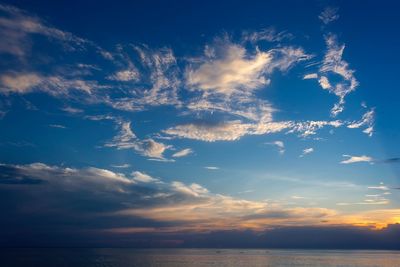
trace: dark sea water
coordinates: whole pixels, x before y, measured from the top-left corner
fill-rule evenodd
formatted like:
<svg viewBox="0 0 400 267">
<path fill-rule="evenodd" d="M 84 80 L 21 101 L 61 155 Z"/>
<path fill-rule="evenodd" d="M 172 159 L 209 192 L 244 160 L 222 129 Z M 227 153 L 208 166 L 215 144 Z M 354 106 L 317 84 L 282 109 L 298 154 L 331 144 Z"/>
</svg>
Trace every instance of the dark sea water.
<svg viewBox="0 0 400 267">
<path fill-rule="evenodd" d="M 319 250 L 264 250 L 230 249 L 162 249 L 147 250 L 106 248 L 98 249 L 30 249 L 1 249 L 0 256 L 0 266 L 4 267 L 15 266 L 32 266 L 45 267 L 49 266 L 62 267 L 66 266 L 81 267 L 90 267 L 94 266 L 109 267 L 154 267 L 162 266 L 169 267 L 206 267 L 211 266 L 215 267 L 286 266 L 321 266 L 325 267 L 336 266 L 370 266 L 395 267 L 400 266 L 400 251 L 394 251 Z"/>
</svg>

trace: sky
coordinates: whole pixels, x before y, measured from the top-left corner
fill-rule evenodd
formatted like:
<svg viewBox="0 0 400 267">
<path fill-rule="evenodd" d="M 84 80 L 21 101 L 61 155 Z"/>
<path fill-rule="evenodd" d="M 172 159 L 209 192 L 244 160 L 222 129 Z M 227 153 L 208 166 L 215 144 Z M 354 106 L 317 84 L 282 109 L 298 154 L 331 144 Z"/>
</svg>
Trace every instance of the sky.
<svg viewBox="0 0 400 267">
<path fill-rule="evenodd" d="M 400 99 L 398 74 L 400 57 L 398 4 L 394 1 L 202 1 L 100 1 L 19 1 L 0 2 L 0 210 L 3 218 L 0 222 L 0 246 L 40 246 L 231 247 L 285 247 L 400 248 L 400 167 L 398 105 Z M 320 236 L 319 240 L 305 240 L 311 233 Z"/>
</svg>

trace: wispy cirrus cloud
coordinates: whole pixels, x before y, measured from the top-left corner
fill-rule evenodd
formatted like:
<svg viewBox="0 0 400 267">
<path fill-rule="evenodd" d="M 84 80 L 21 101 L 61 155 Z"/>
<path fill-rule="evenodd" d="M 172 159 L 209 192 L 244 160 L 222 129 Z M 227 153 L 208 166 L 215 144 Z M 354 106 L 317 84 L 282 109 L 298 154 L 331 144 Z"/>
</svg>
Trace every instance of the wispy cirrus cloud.
<svg viewBox="0 0 400 267">
<path fill-rule="evenodd" d="M 113 80 L 125 82 L 132 81 L 138 81 L 139 79 L 139 72 L 135 69 L 129 69 L 127 70 L 123 70 L 119 71 L 112 75 L 108 77 L 108 79 Z"/>
<path fill-rule="evenodd" d="M 172 49 L 167 47 L 157 49 L 153 49 L 145 45 L 136 45 L 132 44 L 124 46 L 118 46 L 117 56 L 114 60 L 116 64 L 124 64 L 128 66 L 128 70 L 118 71 L 109 78 L 119 81 L 132 81 L 137 83 L 137 87 L 133 89 L 130 87 L 124 90 L 125 96 L 117 98 L 108 98 L 106 102 L 114 108 L 129 111 L 140 111 L 152 106 L 169 105 L 179 106 L 180 102 L 178 95 L 179 88 L 181 83 L 180 70 L 177 64 L 177 60 Z M 135 55 L 131 55 L 133 51 Z"/>
<path fill-rule="evenodd" d="M 60 109 L 63 111 L 71 114 L 80 114 L 84 112 L 82 109 L 72 107 L 68 106 L 65 107 Z"/>
<path fill-rule="evenodd" d="M 291 122 L 274 122 L 271 116 L 275 110 L 268 101 L 259 99 L 255 96 L 256 92 L 268 86 L 271 74 L 275 71 L 285 72 L 295 65 L 310 58 L 301 48 L 283 47 L 262 51 L 255 48 L 249 49 L 239 42 L 235 43 L 228 37 L 216 39 L 212 44 L 206 46 L 205 55 L 191 61 L 185 71 L 186 85 L 194 95 L 187 106 L 189 112 L 195 112 L 206 116 L 213 113 L 227 115 L 232 118 L 228 120 L 210 122 L 206 119 L 202 121 L 180 125 L 162 131 L 173 136 L 214 142 L 221 140 L 230 141 L 237 140 L 246 135 L 257 135 L 282 131 L 284 129 L 288 128 Z"/>
<path fill-rule="evenodd" d="M 107 86 L 99 85 L 97 81 L 91 80 L 85 80 L 77 78 L 67 79 L 61 76 L 44 76 L 38 73 L 20 73 L 12 72 L 0 75 L 0 92 L 7 94 L 8 93 L 14 93 L 23 94 L 37 91 L 45 92 L 53 96 L 71 98 L 78 97 L 80 93 L 89 96 L 93 94 L 95 90 L 107 88 Z"/>
<path fill-rule="evenodd" d="M 331 110 L 331 116 L 335 117 L 344 110 L 345 98 L 348 94 L 356 90 L 359 84 L 359 83 L 354 74 L 356 70 L 350 69 L 348 62 L 343 59 L 343 55 L 345 47 L 345 44 L 339 44 L 336 35 L 330 33 L 325 35 L 325 41 L 327 48 L 326 52 L 319 68 L 318 73 L 309 73 L 303 76 L 303 79 L 316 79 L 322 89 L 329 91 L 339 97 L 339 102 L 337 102 Z"/>
<path fill-rule="evenodd" d="M 6 72 L 0 78 L 0 91 L 6 94 L 13 93 L 24 94 L 38 92 L 45 92 L 56 97 L 83 101 L 94 104 L 104 103 L 118 110 L 135 111 L 142 111 L 153 106 L 170 105 L 182 110 L 190 115 L 199 114 L 202 119 L 196 122 L 170 127 L 162 132 L 175 137 L 187 138 L 208 141 L 224 140 L 229 141 L 237 140 L 246 135 L 259 135 L 280 132 L 284 130 L 294 133 L 300 133 L 301 137 L 315 135 L 317 130 L 327 126 L 340 127 L 341 121 L 273 121 L 273 115 L 276 110 L 268 100 L 257 98 L 256 93 L 268 86 L 274 72 L 285 73 L 293 67 L 312 58 L 300 47 L 278 45 L 268 50 L 257 48 L 256 43 L 260 41 L 277 42 L 291 39 L 291 34 L 284 32 L 278 32 L 272 28 L 251 32 L 243 32 L 241 39 L 235 41 L 226 35 L 205 46 L 204 55 L 187 60 L 184 65 L 179 65 L 172 48 L 165 47 L 154 49 L 146 45 L 118 45 L 112 53 L 105 51 L 91 42 L 46 26 L 43 21 L 23 11 L 9 7 L 2 7 L 12 21 L 26 17 L 40 24 L 36 30 L 44 34 L 54 33 L 57 38 L 95 47 L 98 54 L 105 56 L 114 65 L 115 71 L 106 74 L 102 72 L 103 68 L 89 62 L 76 64 L 79 68 L 89 69 L 104 74 L 104 79 L 100 82 L 75 75 L 66 77 L 64 72 L 45 75 L 36 72 Z M 336 94 L 341 98 L 336 110 L 340 111 L 344 102 L 344 96 L 358 84 L 346 61 L 342 60 L 343 46 L 338 45 L 334 35 L 327 35 L 326 40 L 328 50 L 318 73 L 309 73 L 304 78 L 318 78 L 322 87 Z M 343 81 L 333 85 L 328 76 L 331 72 L 342 77 Z M 214 114 L 224 116 L 224 120 L 208 120 Z M 369 124 L 364 132 L 371 135 L 374 128 Z M 149 140 L 148 146 L 157 148 L 157 142 Z M 179 98 L 179 92 L 185 90 L 186 99 Z M 352 123 L 348 127 L 355 128 L 356 124 Z"/>
<path fill-rule="evenodd" d="M 255 124 L 249 123 L 242 123 L 239 119 L 234 121 L 231 121 L 219 123 L 191 123 L 172 127 L 163 131 L 163 133 L 179 138 L 185 138 L 210 142 L 221 141 L 234 141 L 239 139 L 245 135 L 260 135 L 270 133 L 276 133 L 288 128 L 292 124 L 289 122 L 268 122 Z"/>
<path fill-rule="evenodd" d="M 390 200 L 386 197 L 390 194 L 389 189 L 389 188 L 382 183 L 381 183 L 377 186 L 368 186 L 367 189 L 369 190 L 373 190 L 374 194 L 370 193 L 365 195 L 363 200 L 358 202 L 352 202 L 350 203 L 342 202 L 336 204 L 340 206 L 361 205 L 386 205 L 390 204 Z M 378 191 L 384 191 L 381 193 L 374 193 Z"/>
<path fill-rule="evenodd" d="M 82 38 L 77 37 L 71 33 L 60 30 L 49 25 L 39 18 L 13 6 L 2 4 L 0 4 L 0 11 L 2 15 L 0 19 L 0 35 L 3 36 L 3 41 L 0 45 L 0 53 L 8 53 L 20 57 L 24 57 L 30 50 L 30 38 L 34 35 L 41 35 L 51 39 L 57 40 L 69 45 L 68 49 L 81 49 L 90 42 Z"/>
<path fill-rule="evenodd" d="M 314 135 L 316 135 L 317 131 L 327 126 L 335 128 L 341 127 L 343 124 L 343 122 L 339 120 L 335 120 L 333 121 L 306 121 L 294 123 L 289 131 L 289 133 L 299 133 L 301 137 L 306 137 Z"/>
<path fill-rule="evenodd" d="M 269 28 L 265 28 L 258 31 L 245 31 L 242 33 L 242 37 L 243 41 L 252 42 L 250 43 L 255 43 L 263 41 L 270 42 L 280 42 L 284 40 L 289 40 L 295 37 L 290 33 L 286 31 L 278 31 L 273 27 L 267 27 Z"/>
<path fill-rule="evenodd" d="M 88 94 L 80 96 L 80 101 L 87 103 L 104 103 L 117 109 L 133 111 L 143 110 L 146 106 L 169 105 L 175 105 L 179 103 L 177 93 L 180 80 L 178 76 L 179 71 L 176 65 L 176 60 L 170 48 L 152 49 L 145 45 L 140 46 L 132 45 L 124 46 L 118 45 L 116 51 L 108 52 L 93 42 L 53 27 L 38 17 L 16 7 L 5 5 L 0 5 L 0 32 L 6 41 L 0 45 L 0 53 L 8 53 L 27 61 L 27 57 L 35 57 L 34 48 L 29 45 L 35 41 L 35 36 L 45 36 L 51 47 L 53 39 L 60 43 L 59 47 L 55 46 L 56 55 L 48 54 L 49 58 L 55 57 L 59 54 L 66 54 L 77 53 L 86 54 L 95 53 L 90 57 L 106 65 L 107 73 L 103 68 L 88 62 L 77 62 L 74 69 L 69 62 L 61 61 L 45 75 L 31 69 L 27 70 L 25 64 L 20 64 L 17 71 L 12 71 L 11 68 L 0 77 L 0 92 L 4 94 L 16 93 L 21 94 L 40 92 L 45 92 L 60 98 L 77 98 L 76 94 L 77 90 Z M 103 79 L 91 80 L 86 79 L 94 69 L 98 77 L 103 74 Z M 136 51 L 136 62 L 134 62 L 125 50 Z M 133 88 L 125 88 L 129 84 L 141 84 Z M 109 70 L 110 66 L 116 70 L 112 75 Z M 95 91 L 104 88 L 111 89 L 107 91 Z M 118 97 L 114 96 L 115 90 L 119 91 Z M 40 65 L 31 67 L 36 68 L 40 69 Z"/>
<path fill-rule="evenodd" d="M 340 10 L 336 7 L 326 7 L 321 13 L 318 17 L 322 22 L 326 25 L 338 19 L 339 19 L 338 10 Z"/>
<path fill-rule="evenodd" d="M 118 149 L 132 149 L 142 155 L 151 158 L 159 160 L 165 160 L 163 153 L 168 149 L 172 147 L 156 141 L 150 138 L 144 139 L 138 139 L 131 129 L 131 123 L 127 122 L 119 121 L 118 126 L 120 127 L 118 135 L 115 136 L 112 141 L 105 144 L 104 147 L 115 147 Z"/>
<path fill-rule="evenodd" d="M 346 124 L 340 120 L 330 121 L 302 121 L 298 122 L 288 121 L 263 121 L 251 123 L 245 123 L 240 120 L 232 120 L 234 121 L 214 122 L 196 122 L 174 126 L 162 131 L 163 133 L 176 138 L 183 138 L 206 141 L 208 142 L 223 141 L 236 141 L 246 135 L 261 135 L 278 133 L 286 130 L 289 133 L 297 133 L 301 137 L 305 138 L 316 135 L 318 131 L 326 127 L 338 128 Z"/>
<path fill-rule="evenodd" d="M 357 80 L 354 75 L 355 71 L 349 68 L 349 63 L 342 58 L 345 47 L 345 45 L 339 45 L 337 40 L 337 36 L 328 33 L 325 37 L 327 47 L 327 51 L 325 55 L 321 66 L 319 70 L 321 74 L 320 75 L 319 81 L 322 88 L 329 91 L 329 92 L 333 93 L 339 97 L 339 102 L 335 104 L 331 111 L 331 115 L 334 117 L 336 116 L 344 110 L 345 96 L 355 90 L 359 84 Z M 329 80 L 329 76 L 325 76 L 333 74 L 338 75 L 343 79 L 337 82 L 333 82 L 333 80 Z"/>
<path fill-rule="evenodd" d="M 347 125 L 348 128 L 359 128 L 364 127 L 366 128 L 362 131 L 369 136 L 373 136 L 375 117 L 375 109 L 373 108 L 371 109 L 365 113 L 359 121 L 354 121 Z"/>
</svg>

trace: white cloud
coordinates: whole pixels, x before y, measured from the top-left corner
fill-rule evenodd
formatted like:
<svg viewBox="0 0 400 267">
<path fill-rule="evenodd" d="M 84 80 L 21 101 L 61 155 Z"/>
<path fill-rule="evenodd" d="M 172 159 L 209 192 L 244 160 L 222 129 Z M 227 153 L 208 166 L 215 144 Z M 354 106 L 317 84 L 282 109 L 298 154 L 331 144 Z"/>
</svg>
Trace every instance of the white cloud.
<svg viewBox="0 0 400 267">
<path fill-rule="evenodd" d="M 0 16 L 0 36 L 4 26 L 10 37 L 6 40 L 12 44 L 0 44 L 0 53 L 5 52 L 24 57 L 28 47 L 23 47 L 25 43 L 30 43 L 27 39 L 30 34 L 37 33 L 63 41 L 63 47 L 70 43 L 84 50 L 94 50 L 110 60 L 117 66 L 127 65 L 127 68 L 108 76 L 108 79 L 125 82 L 130 81 L 141 82 L 139 86 L 127 89 L 123 84 L 117 86 L 121 94 L 117 97 L 106 90 L 97 92 L 96 90 L 111 87 L 115 88 L 115 84 L 111 86 L 100 86 L 97 82 L 78 77 L 82 75 L 82 71 L 63 71 L 63 67 L 57 70 L 62 73 L 43 75 L 36 73 L 22 71 L 5 73 L 0 76 L 0 93 L 28 93 L 36 91 L 43 91 L 54 96 L 76 98 L 75 91 L 81 91 L 87 93 L 84 97 L 85 102 L 92 103 L 105 103 L 117 109 L 133 111 L 142 110 L 147 106 L 170 105 L 178 106 L 180 102 L 178 98 L 178 90 L 181 79 L 175 56 L 170 48 L 151 49 L 145 45 L 128 47 L 129 51 L 135 50 L 138 58 L 140 70 L 134 66 L 126 52 L 119 50 L 113 55 L 97 46 L 92 42 L 79 38 L 71 34 L 46 26 L 39 18 L 28 16 L 26 12 L 8 6 L 0 5 L 0 10 L 10 13 L 10 18 L 4 18 Z M 100 70 L 96 65 L 79 63 L 75 65 L 79 68 Z M 2 51 L 1 45 L 8 48 L 16 51 Z M 22 34 L 16 39 L 12 37 Z"/>
<path fill-rule="evenodd" d="M 368 136 L 372 136 L 373 134 L 374 129 L 371 125 L 371 127 L 369 127 L 363 130 L 363 133 L 367 134 Z"/>
<path fill-rule="evenodd" d="M 325 55 L 321 66 L 319 69 L 319 73 L 320 73 L 318 81 L 321 87 L 325 90 L 327 90 L 332 93 L 339 97 L 339 102 L 335 104 L 331 111 L 331 115 L 335 117 L 344 110 L 345 98 L 346 95 L 355 90 L 358 85 L 358 82 L 354 75 L 355 71 L 349 68 L 349 64 L 344 60 L 342 58 L 345 45 L 338 45 L 337 38 L 334 34 L 330 34 L 325 37 L 327 47 L 327 51 Z M 337 76 L 342 77 L 339 81 Z M 316 77 L 314 74 L 312 78 Z"/>
<path fill-rule="evenodd" d="M 320 85 L 323 89 L 328 89 L 332 87 L 327 77 L 323 76 L 321 76 L 318 81 Z"/>
<path fill-rule="evenodd" d="M 129 110 L 142 110 L 147 106 L 174 105 L 178 108 L 186 108 L 185 112 L 218 113 L 216 124 L 207 122 L 216 120 L 200 117 L 199 122 L 183 124 L 168 128 L 162 132 L 173 138 L 186 138 L 207 141 L 231 141 L 238 140 L 246 135 L 260 135 L 280 132 L 284 130 L 299 133 L 303 137 L 316 134 L 316 131 L 326 126 L 339 127 L 344 124 L 340 121 L 306 121 L 302 122 L 284 121 L 275 122 L 272 115 L 276 111 L 269 102 L 256 97 L 255 92 L 268 84 L 274 70 L 285 72 L 298 63 L 311 58 L 300 48 L 278 46 L 272 49 L 263 51 L 253 46 L 256 41 L 278 41 L 290 37 L 284 33 L 277 33 L 271 29 L 265 29 L 259 32 L 244 34 L 241 42 L 236 44 L 228 39 L 221 39 L 205 48 L 204 56 L 190 62 L 184 72 L 189 96 L 184 106 L 178 97 L 178 90 L 181 85 L 182 76 L 172 49 L 166 47 L 159 49 L 151 49 L 145 45 L 137 46 L 129 45 L 128 48 L 135 51 L 140 63 L 135 66 L 122 46 L 118 47 L 117 52 L 109 57 L 119 68 L 126 66 L 109 77 L 121 81 L 140 81 L 140 86 L 123 90 L 127 87 L 121 86 L 121 98 L 114 98 L 105 90 L 98 94 L 96 89 L 105 88 L 94 81 L 80 79 L 69 76 L 51 75 L 45 76 L 35 72 L 10 72 L 0 75 L 0 91 L 4 93 L 25 93 L 37 91 L 43 91 L 56 96 L 75 96 L 76 91 L 92 96 L 95 102 L 104 102 L 118 109 Z M 327 52 L 318 73 L 308 73 L 303 79 L 318 79 L 322 87 L 339 96 L 340 100 L 332 110 L 335 115 L 343 110 L 345 95 L 355 88 L 358 83 L 354 76 L 354 72 L 342 58 L 344 45 L 338 45 L 335 35 L 326 35 Z M 155 160 L 166 160 L 163 155 L 170 147 L 151 138 L 140 139 L 131 131 L 130 124 L 121 122 L 119 134 L 105 146 L 121 149 L 132 149 L 140 154 Z M 69 40 L 74 43 L 88 44 L 90 42 L 48 26 L 39 19 L 11 7 L 1 5 L 0 9 L 14 15 L 18 22 L 16 27 L 26 34 L 40 34 L 60 40 Z M 371 135 L 373 131 L 373 125 L 366 113 L 361 121 L 348 124 L 347 128 L 358 128 L 366 125 L 364 132 Z M 11 30 L 10 21 L 0 19 L 0 26 Z M 186 156 L 189 150 L 175 152 L 173 157 Z M 337 83 L 329 75 L 338 75 L 344 80 Z M 65 108 L 64 112 L 81 113 L 79 109 Z M 77 64 L 81 68 L 94 68 L 89 64 Z M 87 116 L 94 120 L 96 116 Z"/>
<path fill-rule="evenodd" d="M 72 114 L 76 114 L 83 113 L 83 110 L 81 109 L 70 107 L 68 106 L 60 109 L 68 113 Z"/>
<path fill-rule="evenodd" d="M 270 103 L 266 101 L 254 98 L 255 97 L 235 97 L 227 99 L 225 98 L 221 99 L 208 97 L 204 98 L 199 99 L 195 98 L 188 103 L 186 107 L 193 112 L 197 112 L 205 111 L 211 114 L 216 113 L 221 113 L 230 115 L 233 117 L 241 117 L 245 119 L 257 122 L 258 121 L 272 121 L 272 115 L 275 110 Z"/>
<path fill-rule="evenodd" d="M 171 183 L 171 185 L 174 190 L 181 193 L 192 196 L 197 197 L 204 195 L 209 193 L 209 191 L 205 188 L 198 184 L 194 183 L 193 183 L 190 185 L 186 185 L 181 182 L 175 181 Z"/>
<path fill-rule="evenodd" d="M 71 168 L 66 168 L 55 166 L 51 166 L 41 163 L 31 163 L 33 164 L 21 165 L 9 165 L 1 164 L 1 166 L 11 167 L 18 173 L 29 178 L 43 180 L 49 182 L 50 184 L 57 185 L 67 190 L 81 190 L 85 188 L 93 191 L 100 190 L 123 192 L 125 191 L 124 186 L 135 183 L 134 181 L 124 175 L 107 170 L 93 167 L 89 167 L 81 169 Z"/>
<path fill-rule="evenodd" d="M 339 17 L 338 12 L 338 8 L 332 7 L 326 7 L 321 13 L 319 16 L 319 18 L 324 24 L 328 24 L 338 19 Z"/>
<path fill-rule="evenodd" d="M 42 82 L 42 77 L 34 73 L 27 73 L 25 74 L 16 74 L 12 75 L 8 74 L 8 75 L 4 74 L 0 76 L 0 81 L 2 85 L 1 91 L 6 92 L 26 93 L 29 92 L 38 85 Z"/>
<path fill-rule="evenodd" d="M 0 53 L 6 53 L 14 55 L 14 56 L 23 57 L 30 51 L 30 37 L 33 35 L 41 35 L 51 39 L 63 42 L 63 46 L 68 46 L 69 49 L 81 49 L 86 45 L 93 45 L 93 44 L 68 32 L 63 31 L 47 25 L 40 18 L 30 15 L 24 11 L 15 7 L 2 4 L 0 4 L 0 9 L 3 13 L 0 19 L 0 36 L 2 36 L 2 42 L 0 42 Z"/>
<path fill-rule="evenodd" d="M 90 64 L 78 63 L 77 66 L 79 68 L 85 69 L 94 70 L 100 71 L 101 69 L 95 65 Z"/>
<path fill-rule="evenodd" d="M 284 154 L 285 150 L 285 146 L 283 142 L 281 141 L 273 141 L 275 142 L 265 143 L 269 145 L 273 145 L 277 147 L 280 154 Z"/>
<path fill-rule="evenodd" d="M 389 191 L 389 188 L 387 186 L 386 187 L 382 181 L 378 186 L 369 186 L 368 189 L 380 190 L 385 191 Z"/>
<path fill-rule="evenodd" d="M 105 144 L 106 147 L 115 147 L 118 149 L 132 149 L 144 156 L 160 160 L 165 160 L 163 153 L 172 146 L 157 142 L 150 138 L 141 140 L 137 138 L 131 129 L 131 122 L 118 122 L 120 129 L 119 133 L 114 137 L 112 141 Z"/>
<path fill-rule="evenodd" d="M 160 159 L 164 159 L 163 153 L 168 149 L 172 147 L 171 146 L 161 143 L 157 142 L 152 139 L 146 139 L 137 144 L 139 144 L 139 146 L 135 149 L 140 152 L 145 156 L 152 158 Z"/>
<path fill-rule="evenodd" d="M 118 118 L 115 117 L 111 115 L 86 115 L 88 116 L 84 116 L 84 118 L 89 120 L 96 121 L 108 120 L 115 121 L 119 122 Z"/>
<path fill-rule="evenodd" d="M 295 196 L 291 196 L 291 198 L 296 200 L 305 199 L 305 197 L 299 196 L 293 195 Z"/>
<path fill-rule="evenodd" d="M 300 157 L 304 157 L 306 155 L 314 152 L 314 149 L 312 148 L 308 148 L 304 149 L 301 155 L 300 156 Z"/>
<path fill-rule="evenodd" d="M 176 138 L 185 138 L 210 142 L 221 141 L 235 141 L 246 135 L 260 135 L 276 133 L 280 132 L 284 130 L 288 130 L 288 133 L 300 133 L 300 137 L 306 137 L 317 134 L 317 131 L 327 126 L 337 128 L 343 126 L 343 122 L 339 120 L 329 121 L 312 121 L 294 122 L 290 121 L 272 122 L 265 122 L 263 121 L 251 123 L 245 123 L 240 120 L 235 120 L 233 121 L 229 121 L 217 123 L 192 123 L 180 125 L 163 130 L 163 133 Z"/>
<path fill-rule="evenodd" d="M 57 124 L 50 124 L 49 127 L 62 129 L 66 129 L 67 127 L 63 125 Z"/>
<path fill-rule="evenodd" d="M 202 124 L 191 124 L 179 125 L 168 129 L 163 132 L 167 134 L 178 137 L 206 141 L 211 142 L 223 140 L 226 141 L 232 141 L 236 140 L 245 135 L 247 131 L 247 127 L 243 125 L 240 121 L 231 121 L 224 123 L 220 123 L 216 125 Z"/>
<path fill-rule="evenodd" d="M 268 53 L 258 52 L 253 56 L 249 58 L 246 58 L 246 50 L 238 45 L 230 44 L 225 46 L 221 58 L 210 60 L 202 64 L 197 68 L 189 68 L 186 73 L 187 85 L 191 88 L 228 95 L 235 93 L 246 93 L 246 91 L 251 91 L 269 83 L 268 79 L 264 77 L 265 68 L 267 64 L 271 63 L 272 59 L 272 55 Z"/>
<path fill-rule="evenodd" d="M 6 93 L 16 93 L 23 94 L 35 91 L 42 91 L 54 96 L 60 96 L 73 97 L 71 93 L 73 91 L 82 92 L 88 95 L 92 94 L 94 90 L 106 87 L 96 84 L 98 82 L 79 79 L 66 79 L 60 76 L 45 76 L 35 73 L 9 73 L 0 75 L 0 92 Z"/>
<path fill-rule="evenodd" d="M 359 121 L 355 121 L 347 125 L 348 128 L 359 128 L 365 126 L 367 127 L 362 131 L 371 137 L 373 135 L 375 116 L 375 111 L 373 108 L 365 113 Z"/>
<path fill-rule="evenodd" d="M 131 129 L 131 122 L 122 122 L 121 125 L 121 129 L 119 133 L 114 139 L 114 140 L 118 140 L 121 143 L 125 143 L 131 141 L 132 139 L 136 139 L 136 136 Z"/>
<path fill-rule="evenodd" d="M 87 216 L 89 211 L 87 207 L 104 204 L 104 199 L 108 199 L 104 211 L 94 210 L 95 215 L 118 216 L 120 222 L 121 216 L 150 219 L 159 222 L 180 222 L 169 229 L 168 225 L 165 230 L 171 232 L 183 231 L 188 229 L 200 231 L 222 229 L 245 229 L 264 230 L 267 226 L 281 225 L 285 226 L 294 225 L 314 225 L 322 220 L 333 221 L 330 223 L 336 225 L 340 222 L 347 221 L 347 217 L 336 219 L 339 215 L 335 210 L 316 207 L 309 208 L 288 206 L 264 201 L 252 201 L 213 193 L 201 185 L 196 183 L 187 184 L 177 181 L 166 183 L 140 172 L 134 172 L 131 179 L 123 174 L 92 167 L 79 169 L 65 167 L 51 166 L 41 163 L 24 165 L 1 164 L 0 166 L 8 175 L 2 178 L 15 185 L 22 184 L 19 190 L 31 190 L 37 192 L 43 192 L 39 198 L 35 199 L 36 203 L 53 203 L 54 197 L 66 205 L 74 203 L 76 195 L 80 199 L 84 191 L 87 205 L 82 209 L 72 204 L 73 212 L 82 212 Z M 47 181 L 39 186 L 35 185 L 29 186 L 33 179 L 40 181 Z M 126 228 L 114 228 L 111 230 L 126 230 Z M 376 215 L 369 214 L 371 218 L 376 218 Z M 292 199 L 302 199 L 298 195 Z M 58 199 L 64 195 L 66 198 Z M 99 195 L 104 197 L 99 200 Z M 133 231 L 138 230 L 134 226 Z M 398 211 L 392 213 L 397 215 Z"/>
<path fill-rule="evenodd" d="M 318 78 L 318 74 L 316 73 L 310 73 L 303 76 L 303 78 L 304 80 L 309 79 L 316 79 Z"/>
<path fill-rule="evenodd" d="M 311 135 L 315 135 L 317 130 L 318 130 L 326 126 L 330 126 L 336 128 L 337 128 L 343 125 L 343 124 L 340 120 L 337 120 L 333 121 L 307 121 L 295 123 L 289 131 L 289 133 L 298 132 L 299 132 L 301 137 L 307 137 Z"/>
<path fill-rule="evenodd" d="M 144 84 L 131 92 L 129 96 L 116 99 L 109 99 L 108 104 L 117 109 L 133 111 L 143 110 L 148 106 L 173 105 L 179 106 L 180 102 L 178 98 L 178 91 L 180 83 L 179 70 L 177 65 L 177 61 L 171 48 L 151 49 L 145 45 L 141 46 L 134 46 L 132 45 L 127 48 L 134 50 L 138 55 L 140 67 L 138 66 L 140 72 L 136 77 L 135 75 L 136 81 L 139 81 Z M 121 57 L 125 59 L 132 67 L 131 59 L 122 52 Z M 129 76 L 125 72 L 123 76 Z"/>
<path fill-rule="evenodd" d="M 219 141 L 234 141 L 239 139 L 245 135 L 259 135 L 279 132 L 290 127 L 291 123 L 289 122 L 277 122 L 243 123 L 239 120 L 235 120 L 216 124 L 206 124 L 192 123 L 173 127 L 163 131 L 164 133 L 175 137 L 206 141 L 210 142 Z"/>
<path fill-rule="evenodd" d="M 361 162 L 370 162 L 370 163 L 374 161 L 374 159 L 372 157 L 366 156 L 365 155 L 359 156 L 343 155 L 343 157 L 347 158 L 347 159 L 340 162 L 340 163 L 345 164 L 349 164 Z"/>
<path fill-rule="evenodd" d="M 154 178 L 149 175 L 145 174 L 145 173 L 137 171 L 134 171 L 132 174 L 133 180 L 137 182 L 145 183 L 149 183 L 160 182 L 159 179 Z"/>
<path fill-rule="evenodd" d="M 206 166 L 203 168 L 210 170 L 218 170 L 219 168 L 220 167 L 212 166 Z"/>
<path fill-rule="evenodd" d="M 279 48 L 264 52 L 257 49 L 254 53 L 250 54 L 244 47 L 238 44 L 234 44 L 225 39 L 216 41 L 211 58 L 206 54 L 205 58 L 201 59 L 201 63 L 196 66 L 189 66 L 186 71 L 186 85 L 192 90 L 199 90 L 206 94 L 219 94 L 227 96 L 238 94 L 250 95 L 253 91 L 269 84 L 270 81 L 268 75 L 272 73 L 275 69 L 285 71 L 298 62 L 309 58 L 302 49 L 289 47 Z"/>
<path fill-rule="evenodd" d="M 122 164 L 120 165 L 111 165 L 111 167 L 116 168 L 128 168 L 132 165 L 128 164 Z"/>
<path fill-rule="evenodd" d="M 187 148 L 182 150 L 181 150 L 173 154 L 172 157 L 184 157 L 188 155 L 193 153 L 193 150 L 189 148 Z"/>
<path fill-rule="evenodd" d="M 127 70 L 119 71 L 115 73 L 115 74 L 108 77 L 108 79 L 113 80 L 126 82 L 131 81 L 138 81 L 139 79 L 140 74 L 139 73 L 136 69 L 129 69 Z"/>
</svg>

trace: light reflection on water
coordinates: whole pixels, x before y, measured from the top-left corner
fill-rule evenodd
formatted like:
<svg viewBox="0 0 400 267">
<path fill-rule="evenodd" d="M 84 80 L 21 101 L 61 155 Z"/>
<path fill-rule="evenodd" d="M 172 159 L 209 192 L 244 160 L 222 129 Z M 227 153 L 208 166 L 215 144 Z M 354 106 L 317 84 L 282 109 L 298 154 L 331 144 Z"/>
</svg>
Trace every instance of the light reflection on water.
<svg viewBox="0 0 400 267">
<path fill-rule="evenodd" d="M 120 267 L 124 266 L 131 267 L 206 267 L 211 266 L 215 267 L 282 266 L 322 266 L 326 267 L 337 266 L 366 266 L 370 267 L 374 266 L 387 267 L 400 266 L 400 252 L 394 251 L 319 250 L 274 250 L 218 249 L 160 249 L 148 250 L 126 249 L 105 249 L 1 249 L 0 255 L 1 259 L 0 265 L 5 267 L 20 266 L 36 266 L 44 267 L 48 266 L 101 267 Z"/>
</svg>

